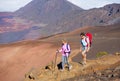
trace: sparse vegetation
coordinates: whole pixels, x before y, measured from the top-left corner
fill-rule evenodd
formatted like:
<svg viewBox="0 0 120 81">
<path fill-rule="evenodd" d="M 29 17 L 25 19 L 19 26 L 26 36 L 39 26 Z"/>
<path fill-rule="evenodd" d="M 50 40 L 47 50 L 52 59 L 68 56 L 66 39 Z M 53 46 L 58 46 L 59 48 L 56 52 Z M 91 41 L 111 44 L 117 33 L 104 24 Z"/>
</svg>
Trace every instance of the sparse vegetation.
<svg viewBox="0 0 120 81">
<path fill-rule="evenodd" d="M 104 20 L 100 20 L 99 23 L 104 23 Z"/>
<path fill-rule="evenodd" d="M 99 57 L 105 56 L 103 55 L 108 55 L 108 53 L 104 51 L 102 52 L 98 52 L 96 55 L 97 59 Z"/>
<path fill-rule="evenodd" d="M 120 55 L 120 52 L 117 52 L 114 54 L 119 55 Z"/>
</svg>

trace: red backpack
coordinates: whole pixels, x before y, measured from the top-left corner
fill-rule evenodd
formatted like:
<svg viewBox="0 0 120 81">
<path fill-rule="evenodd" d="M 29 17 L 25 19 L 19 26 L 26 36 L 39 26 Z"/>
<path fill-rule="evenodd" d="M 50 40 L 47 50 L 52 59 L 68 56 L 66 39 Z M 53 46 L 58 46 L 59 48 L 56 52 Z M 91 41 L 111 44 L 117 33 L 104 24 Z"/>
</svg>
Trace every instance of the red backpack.
<svg viewBox="0 0 120 81">
<path fill-rule="evenodd" d="M 88 32 L 87 34 L 86 32 L 86 38 L 87 36 L 90 42 L 90 47 L 92 44 L 92 34 Z"/>
</svg>

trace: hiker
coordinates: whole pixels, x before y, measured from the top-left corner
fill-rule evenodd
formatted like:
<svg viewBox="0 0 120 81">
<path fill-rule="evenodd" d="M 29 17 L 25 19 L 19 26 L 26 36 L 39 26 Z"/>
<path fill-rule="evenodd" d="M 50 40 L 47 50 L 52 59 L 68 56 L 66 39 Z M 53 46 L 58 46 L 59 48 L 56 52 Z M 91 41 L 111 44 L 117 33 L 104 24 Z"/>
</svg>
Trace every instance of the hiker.
<svg viewBox="0 0 120 81">
<path fill-rule="evenodd" d="M 62 41 L 62 46 L 60 50 L 57 51 L 62 53 L 62 70 L 60 71 L 64 71 L 64 65 L 67 64 L 68 68 L 69 71 L 72 67 L 69 63 L 68 60 L 68 58 L 70 54 L 70 46 L 65 39 L 63 40 Z"/>
<path fill-rule="evenodd" d="M 89 39 L 83 31 L 80 35 L 81 40 L 80 43 L 80 52 L 82 55 L 83 62 L 81 63 L 84 65 L 86 65 L 86 59 L 87 53 L 90 49 L 90 43 Z"/>
</svg>

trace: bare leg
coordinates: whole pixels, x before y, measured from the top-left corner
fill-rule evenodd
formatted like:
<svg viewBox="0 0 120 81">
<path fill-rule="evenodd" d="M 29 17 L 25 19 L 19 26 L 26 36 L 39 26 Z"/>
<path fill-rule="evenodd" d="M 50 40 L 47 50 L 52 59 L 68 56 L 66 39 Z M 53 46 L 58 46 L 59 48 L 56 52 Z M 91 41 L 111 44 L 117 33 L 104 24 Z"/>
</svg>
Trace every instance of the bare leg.
<svg viewBox="0 0 120 81">
<path fill-rule="evenodd" d="M 86 54 L 84 54 L 84 56 L 83 60 L 86 65 Z"/>
<path fill-rule="evenodd" d="M 82 53 L 82 58 L 85 65 L 86 63 L 86 51 L 85 49 Z"/>
</svg>

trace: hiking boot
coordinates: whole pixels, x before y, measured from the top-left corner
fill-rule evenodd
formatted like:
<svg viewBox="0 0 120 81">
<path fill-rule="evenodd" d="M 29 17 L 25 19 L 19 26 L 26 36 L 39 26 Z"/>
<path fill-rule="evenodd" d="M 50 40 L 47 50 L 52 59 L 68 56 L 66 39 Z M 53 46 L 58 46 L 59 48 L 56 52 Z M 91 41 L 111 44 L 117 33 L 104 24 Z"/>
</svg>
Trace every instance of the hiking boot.
<svg viewBox="0 0 120 81">
<path fill-rule="evenodd" d="M 70 65 L 68 69 L 70 71 L 72 69 L 72 65 Z"/>
<path fill-rule="evenodd" d="M 81 62 L 79 63 L 83 65 L 83 66 L 87 64 L 85 62 Z"/>
<path fill-rule="evenodd" d="M 59 70 L 62 72 L 65 70 L 63 69 Z"/>
<path fill-rule="evenodd" d="M 83 62 L 83 66 L 87 65 L 85 64 L 87 63 Z"/>
</svg>

